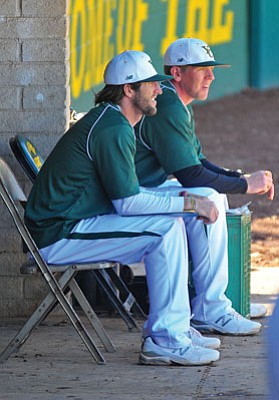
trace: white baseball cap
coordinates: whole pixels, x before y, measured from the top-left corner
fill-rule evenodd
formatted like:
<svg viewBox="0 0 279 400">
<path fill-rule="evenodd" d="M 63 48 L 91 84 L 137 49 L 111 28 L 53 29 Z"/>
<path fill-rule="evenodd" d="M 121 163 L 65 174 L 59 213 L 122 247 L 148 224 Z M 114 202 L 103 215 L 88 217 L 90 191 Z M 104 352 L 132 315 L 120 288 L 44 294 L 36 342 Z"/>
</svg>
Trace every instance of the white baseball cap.
<svg viewBox="0 0 279 400">
<path fill-rule="evenodd" d="M 146 53 L 139 51 L 131 50 L 127 50 L 117 55 L 110 61 L 106 67 L 104 74 L 104 80 L 105 84 L 120 85 L 129 83 L 142 82 L 163 81 L 168 80 L 174 78 L 170 75 L 162 75 L 158 74 L 152 64 L 150 57 Z"/>
<path fill-rule="evenodd" d="M 192 66 L 211 66 L 228 67 L 231 65 L 222 63 L 215 61 L 214 56 L 209 46 L 203 41 L 198 39 L 192 38 L 180 38 L 169 45 L 165 53 L 164 58 L 164 65 L 169 66 L 191 65 Z"/>
</svg>

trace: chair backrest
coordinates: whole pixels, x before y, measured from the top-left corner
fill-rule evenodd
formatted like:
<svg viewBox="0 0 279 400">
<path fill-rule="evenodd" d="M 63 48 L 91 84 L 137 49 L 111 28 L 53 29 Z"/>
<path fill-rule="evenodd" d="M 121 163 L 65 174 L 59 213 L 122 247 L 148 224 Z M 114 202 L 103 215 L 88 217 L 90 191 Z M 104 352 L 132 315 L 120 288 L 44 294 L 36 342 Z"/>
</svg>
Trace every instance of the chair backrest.
<svg viewBox="0 0 279 400">
<path fill-rule="evenodd" d="M 31 181 L 33 183 L 40 169 L 44 162 L 44 160 L 42 156 L 38 150 L 32 142 L 28 139 L 22 135 L 18 134 L 10 139 L 9 142 L 11 148 L 17 160 L 24 170 L 27 175 Z"/>
<path fill-rule="evenodd" d="M 25 202 L 26 201 L 26 197 L 14 174 L 4 159 L 0 157 L 0 181 L 2 189 L 8 194 L 13 201 Z M 2 190 L 1 193 L 2 195 Z"/>
<path fill-rule="evenodd" d="M 10 167 L 4 159 L 0 156 L 0 195 L 3 201 L 7 207 L 13 219 L 17 229 L 19 232 L 22 239 L 26 246 L 26 248 L 30 253 L 35 261 L 37 262 L 38 266 L 41 271 L 48 270 L 47 264 L 45 262 L 42 258 L 36 245 L 29 231 L 25 225 L 22 216 L 17 207 L 16 202 L 20 202 L 24 208 L 26 201 L 26 197 L 22 189 Z"/>
<path fill-rule="evenodd" d="M 32 238 L 30 234 L 27 230 L 24 224 L 20 213 L 16 205 L 16 202 L 20 202 L 23 208 L 25 208 L 26 201 L 26 197 L 22 189 L 10 167 L 2 157 L 0 157 L 0 195 L 2 199 L 9 211 L 21 236 L 23 243 L 23 251 L 25 252 L 30 251 L 32 255 L 34 251 L 38 252 Z M 28 245 L 28 241 L 31 243 Z"/>
</svg>

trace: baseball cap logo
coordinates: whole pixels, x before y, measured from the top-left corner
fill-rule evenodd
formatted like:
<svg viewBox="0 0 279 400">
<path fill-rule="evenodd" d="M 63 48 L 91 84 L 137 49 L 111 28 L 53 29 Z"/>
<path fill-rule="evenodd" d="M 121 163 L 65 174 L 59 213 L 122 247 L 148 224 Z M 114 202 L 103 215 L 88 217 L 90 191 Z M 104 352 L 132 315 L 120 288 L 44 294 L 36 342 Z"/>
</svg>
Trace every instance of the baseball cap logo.
<svg viewBox="0 0 279 400">
<path fill-rule="evenodd" d="M 201 46 L 205 51 L 207 55 L 211 58 L 213 58 L 213 54 L 209 46 L 207 45 L 203 46 Z"/>
<path fill-rule="evenodd" d="M 129 80 L 133 79 L 133 75 L 131 74 L 132 75 L 128 75 L 127 74 L 126 79 Z"/>
</svg>

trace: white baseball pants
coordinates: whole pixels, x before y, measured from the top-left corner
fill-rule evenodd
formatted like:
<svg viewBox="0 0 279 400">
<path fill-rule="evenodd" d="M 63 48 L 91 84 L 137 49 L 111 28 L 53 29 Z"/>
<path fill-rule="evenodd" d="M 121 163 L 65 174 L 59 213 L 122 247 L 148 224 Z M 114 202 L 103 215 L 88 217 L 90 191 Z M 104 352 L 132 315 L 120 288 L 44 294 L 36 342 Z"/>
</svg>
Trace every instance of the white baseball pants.
<svg viewBox="0 0 279 400">
<path fill-rule="evenodd" d="M 220 316 L 232 311 L 232 304 L 225 294 L 228 283 L 228 238 L 226 218 L 226 209 L 228 208 L 227 197 L 210 188 L 183 188 L 177 180 L 169 180 L 157 188 L 153 188 L 149 190 L 163 192 L 174 191 L 178 193 L 183 190 L 185 190 L 190 193 L 206 196 L 216 204 L 220 215 L 214 224 L 204 225 L 203 222 L 186 214 L 184 218 L 187 233 L 189 250 L 193 265 L 192 277 L 195 288 L 195 297 L 191 299 L 192 314 L 194 319 L 202 321 L 214 321 Z"/>
<path fill-rule="evenodd" d="M 150 311 L 147 323 L 147 333 L 159 345 L 171 348 L 178 348 L 188 346 L 190 341 L 186 334 L 188 332 L 191 312 L 189 303 L 188 290 L 184 290 L 188 283 L 188 259 L 187 240 L 185 226 L 182 218 L 176 218 L 172 216 L 157 216 L 123 217 L 116 215 L 106 215 L 80 221 L 71 232 L 77 236 L 71 239 L 63 239 L 41 250 L 41 254 L 46 261 L 54 264 L 85 263 L 105 261 L 113 261 L 125 264 L 130 264 L 144 261 L 146 270 L 150 304 Z M 97 239 L 95 234 L 101 234 L 107 238 Z"/>
</svg>

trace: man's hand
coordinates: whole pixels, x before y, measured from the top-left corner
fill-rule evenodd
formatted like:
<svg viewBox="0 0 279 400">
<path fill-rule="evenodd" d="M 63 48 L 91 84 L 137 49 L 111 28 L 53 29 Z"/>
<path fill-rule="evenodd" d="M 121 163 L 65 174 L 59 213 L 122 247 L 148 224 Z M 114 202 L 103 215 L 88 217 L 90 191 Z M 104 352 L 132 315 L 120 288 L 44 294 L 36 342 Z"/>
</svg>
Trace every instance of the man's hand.
<svg viewBox="0 0 279 400">
<path fill-rule="evenodd" d="M 214 223 L 217 219 L 219 214 L 217 207 L 216 208 L 215 203 L 210 200 L 206 197 L 197 195 L 186 195 L 188 194 L 184 195 L 184 211 L 194 210 L 198 215 L 198 219 L 201 219 L 206 224 Z"/>
<path fill-rule="evenodd" d="M 273 200 L 275 191 L 274 188 L 273 179 L 271 171 L 267 171 L 261 170 L 253 173 L 249 175 L 245 175 L 243 176 L 246 180 L 248 184 L 248 188 L 246 193 L 251 194 L 265 194 L 266 192 L 268 200 Z"/>
</svg>

